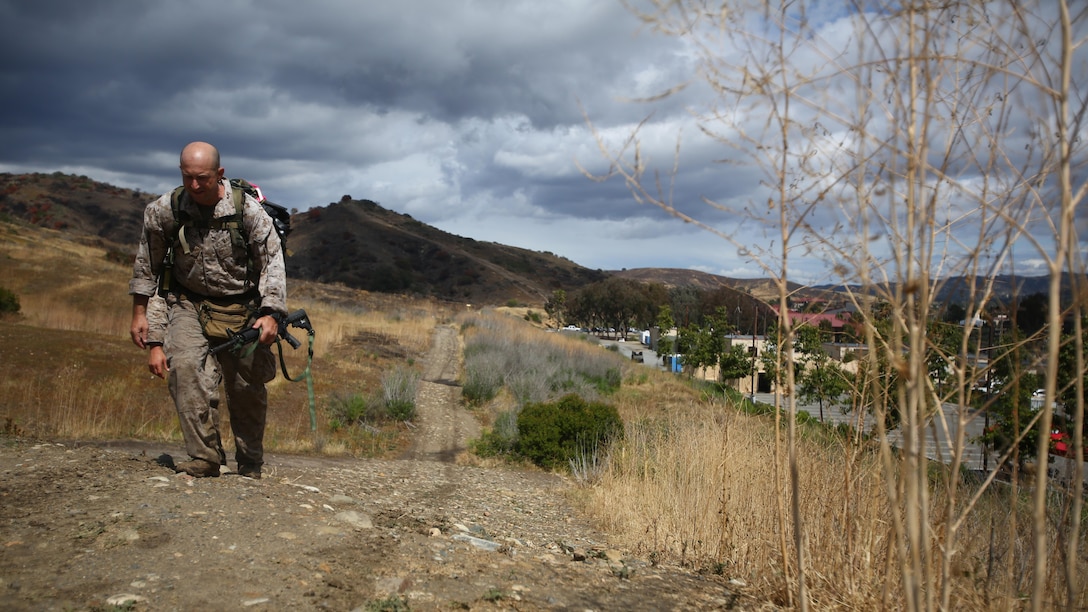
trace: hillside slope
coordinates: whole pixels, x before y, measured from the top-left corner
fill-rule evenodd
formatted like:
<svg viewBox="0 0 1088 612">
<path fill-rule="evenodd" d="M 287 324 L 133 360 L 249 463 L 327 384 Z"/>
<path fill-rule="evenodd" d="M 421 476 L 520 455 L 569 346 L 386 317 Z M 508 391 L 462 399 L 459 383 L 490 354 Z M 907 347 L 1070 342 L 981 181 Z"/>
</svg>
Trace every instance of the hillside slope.
<svg viewBox="0 0 1088 612">
<path fill-rule="evenodd" d="M 294 215 L 287 269 L 289 277 L 346 285 L 357 289 L 428 296 L 452 301 L 485 304 L 503 304 L 513 301 L 539 305 L 556 289 L 572 290 L 608 276 L 602 271 L 588 269 L 559 256 L 449 234 L 369 201 L 346 199 Z M 144 206 L 158 196 L 57 172 L 50 174 L 0 174 L 0 214 L 42 227 L 91 236 L 116 244 L 119 251 L 131 253 L 138 239 Z"/>
<path fill-rule="evenodd" d="M 605 273 L 588 269 L 558 256 L 452 235 L 422 223 L 409 216 L 390 211 L 369 200 L 345 200 L 296 215 L 293 222 L 295 228 L 290 238 L 291 256 L 288 260 L 289 275 L 329 283 L 336 282 L 373 291 L 415 293 L 466 303 L 504 303 L 511 300 L 539 305 L 556 289 L 572 290 L 606 277 Z"/>
</svg>

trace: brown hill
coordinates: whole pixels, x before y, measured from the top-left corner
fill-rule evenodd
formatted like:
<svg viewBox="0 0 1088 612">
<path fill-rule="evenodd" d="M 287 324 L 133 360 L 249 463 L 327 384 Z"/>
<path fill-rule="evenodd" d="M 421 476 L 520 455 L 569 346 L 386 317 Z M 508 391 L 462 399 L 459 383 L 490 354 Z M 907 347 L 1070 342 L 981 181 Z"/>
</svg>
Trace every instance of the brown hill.
<svg viewBox="0 0 1088 612">
<path fill-rule="evenodd" d="M 94 181 L 84 176 L 69 175 L 57 172 L 52 174 L 0 174 L 0 213 L 43 227 L 94 236 L 122 245 L 135 245 L 141 228 L 143 207 L 155 196 L 135 190 L 116 187 Z"/>
<path fill-rule="evenodd" d="M 423 294 L 460 302 L 501 304 L 511 301 L 540 305 L 556 289 L 571 290 L 607 277 L 605 272 L 590 270 L 558 256 L 449 234 L 404 215 L 386 209 L 370 200 L 346 200 L 293 216 L 288 274 L 325 283 L 336 282 L 373 291 Z"/>
<path fill-rule="evenodd" d="M 512 302 L 540 305 L 556 289 L 572 290 L 608 276 L 603 271 L 587 269 L 559 256 L 449 234 L 367 200 L 345 200 L 293 216 L 287 264 L 289 277 L 343 284 L 356 289 L 431 296 L 452 301 L 482 304 L 505 304 Z M 84 176 L 57 174 L 0 174 L 0 215 L 48 228 L 96 237 L 116 245 L 118 258 L 130 257 L 138 238 L 144 206 L 158 195 L 96 182 Z"/>
<path fill-rule="evenodd" d="M 535 251 L 449 234 L 368 200 L 356 200 L 346 197 L 341 201 L 293 215 L 287 270 L 291 278 L 341 284 L 354 289 L 425 296 L 473 304 L 508 304 L 512 302 L 540 307 L 555 289 L 571 291 L 613 275 L 673 287 L 690 286 L 705 290 L 732 288 L 765 303 L 778 298 L 773 282 L 765 279 L 734 279 L 691 270 L 668 268 L 646 268 L 607 272 L 586 268 L 553 253 Z M 113 186 L 85 177 L 56 172 L 51 174 L 0 174 L 0 215 L 48 228 L 81 234 L 112 244 L 118 261 L 130 259 L 139 235 L 145 205 L 159 195 Z M 790 282 L 791 292 L 804 291 L 802 286 Z"/>
<path fill-rule="evenodd" d="M 615 275 L 644 282 L 652 282 L 662 284 L 668 287 L 689 286 L 708 291 L 713 291 L 724 287 L 745 293 L 762 302 L 770 302 L 777 301 L 779 292 L 773 280 L 765 279 L 736 279 L 694 270 L 670 268 L 641 268 L 610 272 Z M 796 283 L 787 283 L 789 290 L 793 295 L 808 289 Z"/>
</svg>

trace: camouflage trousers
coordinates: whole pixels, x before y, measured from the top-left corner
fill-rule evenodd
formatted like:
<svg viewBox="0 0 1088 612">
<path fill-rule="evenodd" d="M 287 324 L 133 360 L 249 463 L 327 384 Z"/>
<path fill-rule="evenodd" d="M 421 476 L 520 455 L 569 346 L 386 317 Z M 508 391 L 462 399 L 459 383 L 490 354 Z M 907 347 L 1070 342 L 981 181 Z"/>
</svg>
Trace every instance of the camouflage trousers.
<svg viewBox="0 0 1088 612">
<path fill-rule="evenodd" d="M 185 297 L 169 295 L 167 299 L 168 321 L 164 344 L 169 370 L 169 390 L 174 401 L 187 451 L 192 458 L 222 464 L 227 463 L 220 432 L 220 382 L 224 385 L 230 426 L 234 437 L 236 462 L 240 465 L 260 466 L 263 462 L 263 438 L 266 424 L 267 396 L 265 384 L 275 377 L 276 369 L 275 358 L 269 346 L 259 345 L 250 355 L 241 357 L 228 350 L 210 356 L 208 339 L 203 334 L 194 303 Z"/>
</svg>

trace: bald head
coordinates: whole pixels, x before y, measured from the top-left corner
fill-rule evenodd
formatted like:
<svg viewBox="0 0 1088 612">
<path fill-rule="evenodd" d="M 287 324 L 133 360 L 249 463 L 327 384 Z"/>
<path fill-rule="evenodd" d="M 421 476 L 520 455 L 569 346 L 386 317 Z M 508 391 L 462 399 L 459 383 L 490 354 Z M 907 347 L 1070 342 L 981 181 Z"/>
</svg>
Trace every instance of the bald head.
<svg viewBox="0 0 1088 612">
<path fill-rule="evenodd" d="M 180 156 L 180 168 L 184 187 L 194 202 L 202 206 L 214 206 L 224 195 L 221 180 L 224 175 L 224 170 L 220 165 L 220 155 L 216 148 L 207 142 L 193 142 L 184 147 Z"/>
<path fill-rule="evenodd" d="M 211 144 L 204 142 L 192 142 L 184 147 L 180 157 L 181 167 L 183 168 L 187 165 L 199 166 L 208 169 L 218 169 L 220 166 L 220 156 L 218 150 Z"/>
</svg>

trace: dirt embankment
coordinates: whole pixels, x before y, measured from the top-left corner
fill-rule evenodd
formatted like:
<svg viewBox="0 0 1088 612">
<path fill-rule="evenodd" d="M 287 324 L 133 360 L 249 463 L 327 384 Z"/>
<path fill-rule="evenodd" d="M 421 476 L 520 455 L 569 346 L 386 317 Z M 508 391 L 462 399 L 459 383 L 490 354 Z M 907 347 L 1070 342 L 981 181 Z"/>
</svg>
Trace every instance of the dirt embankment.
<svg viewBox="0 0 1088 612">
<path fill-rule="evenodd" d="M 459 339 L 453 327 L 438 328 L 417 398 L 419 432 L 415 444 L 402 460 L 388 461 L 268 456 L 263 481 L 228 474 L 216 479 L 192 479 L 160 466 L 162 455 L 182 456 L 181 447 L 162 444 L 86 445 L 0 439 L 0 608 L 6 610 L 284 610 L 288 609 L 487 610 L 664 610 L 765 608 L 741 595 L 739 586 L 672 567 L 656 566 L 615 549 L 568 505 L 564 491 L 571 485 L 560 477 L 536 472 L 457 465 L 452 460 L 479 431 L 473 417 L 458 404 Z"/>
</svg>

